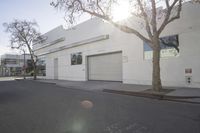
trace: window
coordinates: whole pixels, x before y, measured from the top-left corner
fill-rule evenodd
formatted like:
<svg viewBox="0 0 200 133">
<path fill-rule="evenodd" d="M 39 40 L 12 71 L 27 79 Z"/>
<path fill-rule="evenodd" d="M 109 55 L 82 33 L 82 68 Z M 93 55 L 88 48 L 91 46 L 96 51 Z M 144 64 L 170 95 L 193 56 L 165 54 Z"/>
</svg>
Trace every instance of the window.
<svg viewBox="0 0 200 133">
<path fill-rule="evenodd" d="M 161 46 L 160 56 L 161 58 L 174 57 L 180 55 L 178 54 L 179 52 L 179 44 L 178 35 L 171 35 L 173 36 L 168 36 L 160 38 L 160 48 Z M 148 44 L 149 43 L 144 42 L 144 59 L 152 59 L 153 55 L 153 54 L 152 50 Z"/>
<path fill-rule="evenodd" d="M 80 52 L 76 53 L 71 54 L 71 65 L 78 65 L 82 64 L 82 53 Z"/>
<path fill-rule="evenodd" d="M 12 65 L 17 64 L 17 59 L 5 59 L 4 64 L 6 65 L 9 64 L 7 65 L 12 64 L 14 64 Z"/>
<path fill-rule="evenodd" d="M 45 57 L 40 57 L 38 60 L 37 64 L 38 74 L 40 76 L 46 76 L 46 64 Z"/>
</svg>

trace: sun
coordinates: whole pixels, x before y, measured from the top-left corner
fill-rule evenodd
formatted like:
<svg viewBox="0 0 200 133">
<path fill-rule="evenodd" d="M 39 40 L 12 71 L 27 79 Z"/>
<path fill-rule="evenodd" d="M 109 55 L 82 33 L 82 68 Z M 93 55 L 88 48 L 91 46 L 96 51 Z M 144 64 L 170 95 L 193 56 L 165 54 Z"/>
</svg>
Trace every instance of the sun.
<svg viewBox="0 0 200 133">
<path fill-rule="evenodd" d="M 130 18 L 130 6 L 128 1 L 126 0 L 118 0 L 118 3 L 114 5 L 111 11 L 111 14 L 113 18 L 113 21 L 117 22 L 115 21 L 121 21 L 128 18 L 129 16 Z"/>
</svg>

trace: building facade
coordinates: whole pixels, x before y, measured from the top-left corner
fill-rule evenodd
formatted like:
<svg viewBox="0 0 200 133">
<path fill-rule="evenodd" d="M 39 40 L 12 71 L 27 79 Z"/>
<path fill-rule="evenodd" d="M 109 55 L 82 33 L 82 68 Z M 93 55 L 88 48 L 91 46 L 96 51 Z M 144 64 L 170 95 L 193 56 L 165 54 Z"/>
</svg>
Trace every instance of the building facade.
<svg viewBox="0 0 200 133">
<path fill-rule="evenodd" d="M 9 54 L 5 54 L 1 56 L 1 65 L 0 76 L 18 76 L 23 74 L 23 70 L 28 67 L 31 62 L 31 58 L 29 54 L 25 54 L 25 58 L 24 59 L 24 55 L 15 55 Z"/>
<path fill-rule="evenodd" d="M 94 18 L 67 30 L 60 26 L 43 35 L 47 38 L 41 42 L 36 43 L 33 47 L 35 52 L 46 64 L 46 79 L 53 79 L 81 81 L 93 80 L 116 81 L 120 81 L 124 83 L 135 84 L 151 84 L 152 80 L 152 51 L 147 44 L 134 35 L 125 33 L 98 18 Z M 200 6 L 193 4 L 187 3 L 183 5 L 183 9 L 181 13 L 181 19 L 174 21 L 166 27 L 161 36 L 162 43 L 173 43 L 179 48 L 179 52 L 174 48 L 161 45 L 161 59 L 160 63 L 161 67 L 161 73 L 162 85 L 167 86 L 194 87 L 200 87 L 200 25 Z M 135 27 L 143 32 L 143 27 L 136 24 Z M 130 23 L 134 26 L 134 22 Z"/>
</svg>

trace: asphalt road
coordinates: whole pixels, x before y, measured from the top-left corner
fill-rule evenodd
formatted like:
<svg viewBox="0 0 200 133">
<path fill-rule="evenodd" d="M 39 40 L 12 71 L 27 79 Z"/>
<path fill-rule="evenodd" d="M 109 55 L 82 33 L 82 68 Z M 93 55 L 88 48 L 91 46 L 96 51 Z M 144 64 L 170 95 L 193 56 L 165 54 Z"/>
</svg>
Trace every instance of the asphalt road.
<svg viewBox="0 0 200 133">
<path fill-rule="evenodd" d="M 143 98 L 98 92 L 91 92 L 59 87 L 52 84 L 41 83 L 33 81 L 0 81 L 0 133 L 200 133 L 200 105 L 195 104 L 181 103 L 166 101 L 155 100 L 146 98 Z M 85 108 L 80 102 L 84 100 L 90 100 L 94 105 L 90 108 Z"/>
</svg>

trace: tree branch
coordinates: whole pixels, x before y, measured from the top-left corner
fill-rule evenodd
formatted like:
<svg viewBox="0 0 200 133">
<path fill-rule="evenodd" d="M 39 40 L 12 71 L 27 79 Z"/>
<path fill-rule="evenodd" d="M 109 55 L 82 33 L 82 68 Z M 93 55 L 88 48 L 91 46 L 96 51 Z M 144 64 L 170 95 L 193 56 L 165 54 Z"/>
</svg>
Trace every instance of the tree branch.
<svg viewBox="0 0 200 133">
<path fill-rule="evenodd" d="M 93 11 L 90 11 L 86 9 L 82 6 L 82 2 L 80 0 L 76 0 L 80 5 L 80 7 L 82 11 L 94 16 L 98 17 L 105 20 L 109 22 L 116 27 L 122 31 L 127 32 L 125 33 L 130 33 L 134 34 L 144 41 L 148 43 L 149 43 L 150 47 L 153 47 L 151 40 L 142 35 L 141 33 L 134 29 L 124 25 L 120 24 L 117 23 L 112 21 L 112 19 L 111 19 L 107 16 L 99 14 Z"/>
<path fill-rule="evenodd" d="M 86 12 L 87 12 L 93 15 L 108 21 L 109 22 L 116 27 L 122 31 L 126 33 L 130 33 L 134 34 L 144 41 L 149 43 L 151 48 L 152 47 L 154 46 L 151 44 L 151 40 L 150 40 L 142 35 L 141 33 L 136 30 L 125 25 L 119 24 L 115 22 L 111 21 L 113 20 L 108 17 L 103 16 L 96 13 L 95 12 L 85 11 Z"/>
<path fill-rule="evenodd" d="M 165 0 L 165 3 L 168 10 L 169 8 L 169 0 Z"/>
<path fill-rule="evenodd" d="M 175 20 L 180 18 L 180 14 L 182 7 L 182 0 L 179 0 L 179 6 L 178 4 L 177 14 L 173 17 L 168 20 L 168 24 L 169 23 Z"/>
<path fill-rule="evenodd" d="M 158 30 L 158 34 L 160 35 L 162 31 L 163 31 L 167 24 L 168 24 L 174 20 L 180 18 L 180 13 L 182 5 L 182 0 L 175 0 L 174 1 L 171 5 L 170 7 L 168 2 L 165 2 L 167 7 L 168 7 L 166 10 L 166 15 L 163 22 Z M 177 15 L 176 16 L 171 18 L 170 20 L 170 17 L 171 13 L 174 7 L 177 3 L 179 1 L 179 6 L 178 4 L 179 7 L 178 8 Z M 167 1 L 169 0 L 165 0 Z"/>
<path fill-rule="evenodd" d="M 145 20 L 146 30 L 150 39 L 152 38 L 151 28 L 150 27 L 148 19 L 148 16 L 145 11 L 141 2 L 141 0 L 137 0 L 139 6 L 142 13 L 143 19 Z"/>
<path fill-rule="evenodd" d="M 96 0 L 97 6 L 99 8 L 103 15 L 105 15 L 105 13 L 102 8 L 101 8 L 99 4 L 99 0 Z"/>
<path fill-rule="evenodd" d="M 152 16 L 151 23 L 153 31 L 154 36 L 156 33 L 157 35 L 157 26 L 156 15 L 157 17 L 156 5 L 155 0 L 151 0 L 152 10 Z"/>
</svg>

